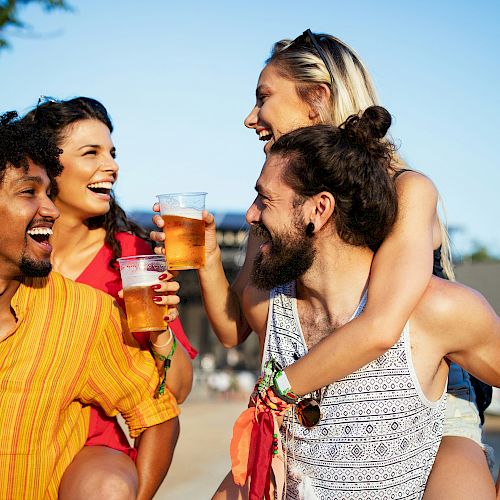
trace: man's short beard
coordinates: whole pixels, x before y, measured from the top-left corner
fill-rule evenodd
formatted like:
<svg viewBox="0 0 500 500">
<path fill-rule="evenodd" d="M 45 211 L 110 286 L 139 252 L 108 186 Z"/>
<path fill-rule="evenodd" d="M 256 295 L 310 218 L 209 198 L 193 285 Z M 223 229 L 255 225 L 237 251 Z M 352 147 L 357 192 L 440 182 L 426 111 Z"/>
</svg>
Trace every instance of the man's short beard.
<svg viewBox="0 0 500 500">
<path fill-rule="evenodd" d="M 23 276 L 30 277 L 46 277 L 51 272 L 52 266 L 50 261 L 36 261 L 27 257 L 23 254 L 19 267 L 21 272 Z"/>
<path fill-rule="evenodd" d="M 291 231 L 283 235 L 276 235 L 272 238 L 270 251 L 267 255 L 260 252 L 254 260 L 251 276 L 251 281 L 257 288 L 265 290 L 270 290 L 276 287 L 296 280 L 302 276 L 311 266 L 314 261 L 316 250 L 311 238 L 313 237 L 306 234 L 306 225 L 303 223 L 295 222 L 296 231 Z M 259 232 L 269 232 L 262 227 Z"/>
</svg>

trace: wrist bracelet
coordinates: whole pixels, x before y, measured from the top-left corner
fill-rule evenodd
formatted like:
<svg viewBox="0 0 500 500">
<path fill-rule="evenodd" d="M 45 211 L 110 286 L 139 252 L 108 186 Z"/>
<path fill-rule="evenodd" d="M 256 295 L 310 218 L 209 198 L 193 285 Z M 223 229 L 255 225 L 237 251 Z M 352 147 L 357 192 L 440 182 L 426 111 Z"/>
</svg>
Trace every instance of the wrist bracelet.
<svg viewBox="0 0 500 500">
<path fill-rule="evenodd" d="M 163 348 L 167 346 L 172 340 L 173 336 L 173 333 L 170 327 L 171 326 L 167 326 L 167 329 L 170 335 L 168 339 L 164 344 L 160 345 L 158 345 L 154 343 L 151 341 L 151 345 L 156 348 Z"/>
<path fill-rule="evenodd" d="M 156 352 L 151 346 L 151 350 L 150 348 L 152 354 L 154 358 L 164 362 L 164 373 L 161 381 L 158 387 L 155 392 L 155 398 L 157 398 L 164 394 L 167 372 L 171 365 L 171 359 L 175 352 L 177 345 L 177 341 L 175 336 L 171 333 L 171 338 L 169 341 L 173 339 L 172 347 L 168 355 L 166 356 Z M 150 345 L 153 346 L 152 342 L 150 340 Z"/>
<path fill-rule="evenodd" d="M 289 404 L 297 404 L 301 399 L 298 395 L 291 390 L 291 386 L 286 374 L 283 370 L 280 370 L 274 374 L 272 383 L 271 388 L 275 395 L 284 401 Z"/>
</svg>

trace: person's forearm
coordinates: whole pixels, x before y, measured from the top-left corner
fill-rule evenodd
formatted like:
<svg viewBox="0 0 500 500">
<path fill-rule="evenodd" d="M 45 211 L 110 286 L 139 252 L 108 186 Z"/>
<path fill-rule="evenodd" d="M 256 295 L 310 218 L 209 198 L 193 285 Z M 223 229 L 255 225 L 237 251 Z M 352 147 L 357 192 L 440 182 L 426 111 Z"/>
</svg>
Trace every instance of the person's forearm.
<svg viewBox="0 0 500 500">
<path fill-rule="evenodd" d="M 204 306 L 210 323 L 220 342 L 227 348 L 233 347 L 244 341 L 251 331 L 250 327 L 244 317 L 240 303 L 241 299 L 236 292 L 230 285 L 225 275 L 222 263 L 219 250 L 208 258 L 205 267 L 199 270 L 198 274 L 199 278 Z"/>
<path fill-rule="evenodd" d="M 137 500 L 150 500 L 154 495 L 162 483 L 170 467 L 180 430 L 179 420 L 177 417 L 160 424 L 149 428 L 144 431 L 140 437 L 138 444 L 138 452 L 136 464 L 139 478 L 139 486 Z"/>
<path fill-rule="evenodd" d="M 173 394 L 179 404 L 183 403 L 186 399 L 191 391 L 193 379 L 193 369 L 191 360 L 182 345 L 178 341 L 176 350 L 172 358 L 170 367 L 167 372 L 166 380 L 166 384 Z"/>
</svg>

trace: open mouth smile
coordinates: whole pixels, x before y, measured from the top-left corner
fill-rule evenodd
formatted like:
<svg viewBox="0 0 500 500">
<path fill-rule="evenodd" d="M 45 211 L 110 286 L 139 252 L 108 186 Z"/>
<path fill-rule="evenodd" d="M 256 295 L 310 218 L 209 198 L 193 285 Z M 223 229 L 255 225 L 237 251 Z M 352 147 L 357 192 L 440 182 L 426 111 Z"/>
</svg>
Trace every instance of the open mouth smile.
<svg viewBox="0 0 500 500">
<path fill-rule="evenodd" d="M 113 183 L 108 181 L 102 182 L 97 182 L 89 184 L 86 188 L 99 197 L 104 199 L 109 200 L 111 191 L 113 187 Z"/>
<path fill-rule="evenodd" d="M 266 129 L 264 129 L 259 132 L 258 133 L 260 142 L 261 141 L 267 142 L 273 138 L 273 133 Z"/>
<path fill-rule="evenodd" d="M 28 230 L 27 233 L 31 240 L 41 247 L 46 251 L 51 252 L 52 248 L 49 242 L 49 237 L 53 234 L 52 227 L 43 227 L 39 226 L 37 227 L 33 227 Z"/>
</svg>

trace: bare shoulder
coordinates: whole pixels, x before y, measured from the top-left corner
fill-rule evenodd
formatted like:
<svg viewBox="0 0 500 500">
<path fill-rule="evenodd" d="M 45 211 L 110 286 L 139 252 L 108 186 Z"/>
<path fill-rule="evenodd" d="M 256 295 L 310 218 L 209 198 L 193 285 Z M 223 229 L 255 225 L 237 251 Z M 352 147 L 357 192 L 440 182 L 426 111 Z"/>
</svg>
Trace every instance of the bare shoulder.
<svg viewBox="0 0 500 500">
<path fill-rule="evenodd" d="M 261 290 L 249 284 L 244 288 L 242 300 L 244 314 L 252 330 L 260 336 L 266 335 L 265 334 L 269 309 L 269 291 Z"/>
<path fill-rule="evenodd" d="M 436 197 L 437 199 L 438 192 L 436 187 L 430 178 L 420 172 L 409 170 L 398 175 L 395 181 L 396 188 L 399 196 L 407 196 L 411 195 L 431 197 Z"/>
<path fill-rule="evenodd" d="M 441 332 L 472 329 L 496 317 L 495 312 L 485 298 L 477 291 L 465 285 L 438 278 L 433 276 L 425 293 L 412 316 L 421 324 L 425 324 L 433 331 Z"/>
</svg>

